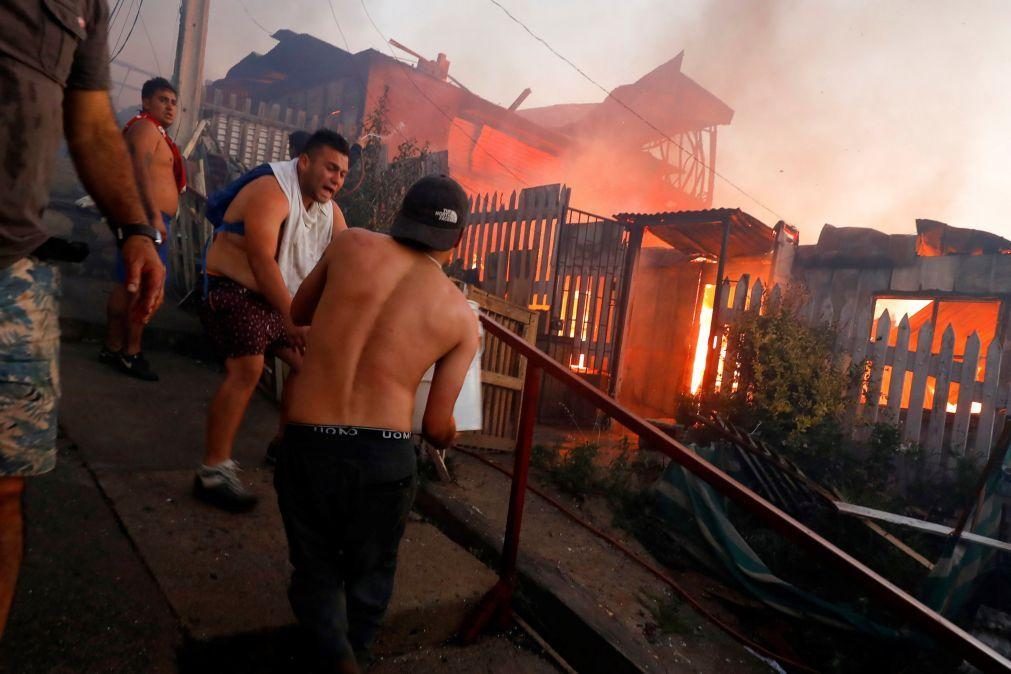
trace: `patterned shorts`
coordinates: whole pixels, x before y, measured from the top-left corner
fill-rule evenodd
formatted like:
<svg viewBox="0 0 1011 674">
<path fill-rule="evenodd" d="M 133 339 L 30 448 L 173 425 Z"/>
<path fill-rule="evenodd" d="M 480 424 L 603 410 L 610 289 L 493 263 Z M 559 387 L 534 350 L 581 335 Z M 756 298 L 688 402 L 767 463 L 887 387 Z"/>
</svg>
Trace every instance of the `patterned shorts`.
<svg viewBox="0 0 1011 674">
<path fill-rule="evenodd" d="M 59 271 L 55 266 L 29 258 L 24 258 L 8 267 L 0 268 L 0 476 L 26 476 L 46 473 L 55 467 L 57 426 L 59 327 L 58 299 L 59 289 Z"/>
<path fill-rule="evenodd" d="M 228 358 L 265 354 L 270 350 L 291 346 L 287 339 L 283 316 L 261 295 L 225 277 L 213 277 L 208 278 L 209 288 L 207 296 L 200 305 L 200 318 L 209 337 L 221 357 Z"/>
</svg>

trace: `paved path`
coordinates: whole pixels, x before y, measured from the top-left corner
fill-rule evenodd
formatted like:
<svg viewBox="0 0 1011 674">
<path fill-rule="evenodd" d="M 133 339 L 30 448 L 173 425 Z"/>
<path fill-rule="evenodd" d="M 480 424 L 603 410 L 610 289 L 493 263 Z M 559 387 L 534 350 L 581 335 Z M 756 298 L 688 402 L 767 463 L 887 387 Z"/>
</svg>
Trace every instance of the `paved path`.
<svg viewBox="0 0 1011 674">
<path fill-rule="evenodd" d="M 243 478 L 263 499 L 253 513 L 233 516 L 205 506 L 191 498 L 193 470 L 201 455 L 204 410 L 219 378 L 215 367 L 167 352 L 153 352 L 148 356 L 163 378 L 155 384 L 129 379 L 96 361 L 96 343 L 64 342 L 62 357 L 63 397 L 60 422 L 65 435 L 56 472 L 30 481 L 27 502 L 29 537 L 25 566 L 8 632 L 0 646 L 0 672 L 268 672 L 299 671 L 291 656 L 298 644 L 285 592 L 289 570 L 285 542 L 268 469 L 262 463 L 263 451 L 277 424 L 276 408 L 262 396 L 254 396 L 237 444 L 236 457 L 244 466 Z M 468 610 L 495 579 L 487 568 L 428 524 L 415 517 L 405 533 L 393 603 L 376 651 L 384 658 L 375 671 L 422 671 L 552 672 L 554 667 L 508 638 L 495 638 L 467 650 L 445 645 Z"/>
</svg>

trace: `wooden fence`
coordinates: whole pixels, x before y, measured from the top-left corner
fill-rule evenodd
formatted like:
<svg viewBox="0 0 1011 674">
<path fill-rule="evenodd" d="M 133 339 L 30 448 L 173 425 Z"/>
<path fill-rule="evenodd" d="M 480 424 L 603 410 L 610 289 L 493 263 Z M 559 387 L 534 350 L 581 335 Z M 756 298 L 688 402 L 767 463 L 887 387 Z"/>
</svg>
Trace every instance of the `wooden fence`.
<svg viewBox="0 0 1011 674">
<path fill-rule="evenodd" d="M 508 196 L 496 193 L 471 196 L 470 201 L 470 214 L 463 238 L 454 255 L 453 261 L 471 274 L 484 290 L 522 306 L 547 307 L 550 303 L 553 286 L 558 236 L 566 214 L 570 192 L 569 188 L 556 184 L 524 189 L 518 194 L 514 191 Z"/>
<path fill-rule="evenodd" d="M 288 135 L 297 130 L 314 131 L 320 127 L 321 121 L 319 115 L 307 116 L 304 111 L 281 107 L 277 104 L 260 103 L 254 108 L 252 100 L 248 98 L 238 98 L 234 93 L 226 96 L 219 90 L 214 90 L 203 105 L 203 115 L 209 118 L 208 132 L 218 145 L 223 154 L 247 168 L 266 162 L 288 159 Z"/>
<path fill-rule="evenodd" d="M 871 424 L 882 422 L 898 424 L 904 444 L 921 446 L 929 465 L 948 465 L 949 458 L 965 456 L 978 462 L 987 460 L 997 429 L 1002 427 L 1011 394 L 1011 357 L 1004 353 L 1003 340 L 1000 334 L 984 345 L 975 331 L 956 345 L 956 329 L 949 323 L 942 330 L 940 340 L 935 339 L 935 328 L 929 321 L 913 331 L 908 314 L 895 323 L 887 310 L 874 317 L 874 301 L 858 306 L 853 298 L 837 312 L 829 299 L 818 305 L 807 303 L 796 308 L 798 317 L 810 323 L 832 324 L 836 333 L 836 348 L 841 366 L 856 365 L 863 375 L 851 391 L 854 436 L 861 436 Z M 714 390 L 730 393 L 743 384 L 735 346 L 734 331 L 746 316 L 778 306 L 784 301 L 785 291 L 778 285 L 767 291 L 759 279 L 753 284 L 745 274 L 735 285 L 724 279 L 721 287 L 720 332 L 722 358 Z"/>
<path fill-rule="evenodd" d="M 483 429 L 478 432 L 462 432 L 456 444 L 483 448 L 512 451 L 515 447 L 519 412 L 527 364 L 525 359 L 494 336 L 485 333 L 481 368 Z M 483 313 L 532 344 L 536 341 L 538 316 L 536 312 L 509 302 L 472 286 L 465 286 L 463 290 L 468 299 L 475 301 L 479 304 Z"/>
</svg>

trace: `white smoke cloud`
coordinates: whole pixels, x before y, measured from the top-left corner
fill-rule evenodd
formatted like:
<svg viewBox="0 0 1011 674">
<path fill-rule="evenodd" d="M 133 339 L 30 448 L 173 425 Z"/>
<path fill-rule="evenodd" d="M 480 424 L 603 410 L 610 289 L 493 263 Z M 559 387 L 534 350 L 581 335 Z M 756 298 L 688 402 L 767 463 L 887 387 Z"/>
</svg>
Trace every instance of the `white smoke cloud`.
<svg viewBox="0 0 1011 674">
<path fill-rule="evenodd" d="M 803 239 L 811 242 L 824 222 L 909 232 L 918 216 L 1010 234 L 1002 216 L 1011 175 L 1011 95 L 1004 84 L 1011 60 L 1011 4 L 996 0 L 957 4 L 941 0 L 891 0 L 887 3 L 846 0 L 702 0 L 674 3 L 664 0 L 558 0 L 548 3 L 531 0 L 502 0 L 507 7 L 608 89 L 634 80 L 685 49 L 684 72 L 728 103 L 736 112 L 732 125 L 721 129 L 717 169 L 802 230 Z M 384 33 L 431 57 L 442 50 L 452 62 L 451 73 L 478 94 L 506 106 L 526 85 L 534 89 L 526 107 L 601 100 L 603 94 L 552 55 L 488 1 L 436 0 L 422 5 L 409 0 L 365 0 Z M 251 51 L 266 52 L 275 43 L 245 15 L 238 0 L 217 0 L 212 4 L 206 75 L 214 79 Z M 258 22 L 271 30 L 284 27 L 344 46 L 325 1 L 243 0 Z M 151 45 L 139 27 L 120 58 L 155 71 L 155 53 L 166 76 L 171 74 L 179 6 L 168 1 L 143 5 Z M 356 0 L 332 0 L 352 50 L 384 47 Z M 740 206 L 769 223 L 778 218 L 719 180 L 716 206 Z"/>
</svg>

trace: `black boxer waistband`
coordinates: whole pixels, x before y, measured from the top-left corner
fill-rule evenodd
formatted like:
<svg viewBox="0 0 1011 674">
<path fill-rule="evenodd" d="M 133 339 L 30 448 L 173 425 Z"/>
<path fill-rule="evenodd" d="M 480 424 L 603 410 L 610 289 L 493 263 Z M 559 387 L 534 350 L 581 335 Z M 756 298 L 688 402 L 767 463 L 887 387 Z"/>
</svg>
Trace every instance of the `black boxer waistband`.
<svg viewBox="0 0 1011 674">
<path fill-rule="evenodd" d="M 376 484 L 393 482 L 414 475 L 416 468 L 415 448 L 411 433 L 386 429 L 341 425 L 327 425 L 288 423 L 285 427 L 279 465 L 290 459 L 309 465 L 330 465 L 336 462 L 358 473 L 362 484 Z"/>
<path fill-rule="evenodd" d="M 285 438 L 288 439 L 314 442 L 331 438 L 356 438 L 366 441 L 376 441 L 389 440 L 394 441 L 411 440 L 413 434 L 408 432 L 369 427 L 346 425 L 332 425 L 288 423 L 285 429 Z"/>
</svg>

